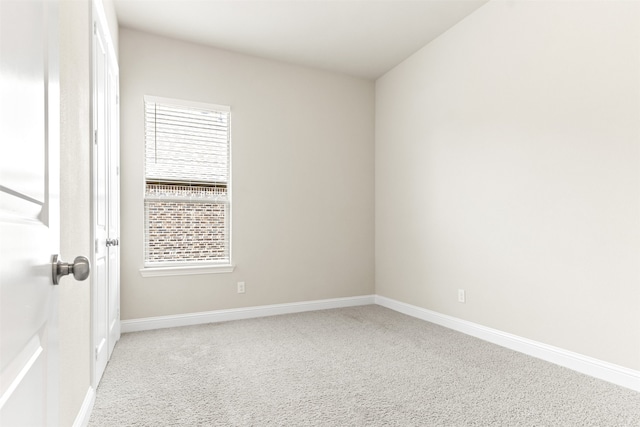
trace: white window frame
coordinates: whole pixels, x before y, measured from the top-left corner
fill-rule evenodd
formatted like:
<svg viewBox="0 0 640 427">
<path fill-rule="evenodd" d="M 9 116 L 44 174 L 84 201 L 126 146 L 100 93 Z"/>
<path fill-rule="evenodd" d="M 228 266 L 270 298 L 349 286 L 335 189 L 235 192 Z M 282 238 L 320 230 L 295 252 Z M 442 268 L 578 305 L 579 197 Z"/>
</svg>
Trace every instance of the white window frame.
<svg viewBox="0 0 640 427">
<path fill-rule="evenodd" d="M 226 220 L 228 221 L 228 249 L 229 259 L 228 263 L 218 263 L 210 261 L 187 262 L 181 263 L 171 262 L 164 265 L 159 263 L 151 266 L 147 265 L 144 245 L 146 244 L 146 217 L 143 221 L 143 252 L 142 256 L 143 262 L 143 267 L 139 269 L 141 276 L 146 277 L 175 276 L 204 274 L 221 273 L 232 273 L 235 267 L 232 261 L 232 170 L 231 118 L 229 116 L 228 174 L 226 190 L 228 207 Z M 150 102 L 215 111 L 232 112 L 229 106 L 153 96 L 144 95 L 144 104 Z M 147 179 L 146 172 L 143 172 L 143 194 L 142 192 L 143 205 L 146 198 L 146 189 Z M 146 153 L 142 168 L 146 168 Z M 146 152 L 146 139 L 144 142 Z"/>
</svg>

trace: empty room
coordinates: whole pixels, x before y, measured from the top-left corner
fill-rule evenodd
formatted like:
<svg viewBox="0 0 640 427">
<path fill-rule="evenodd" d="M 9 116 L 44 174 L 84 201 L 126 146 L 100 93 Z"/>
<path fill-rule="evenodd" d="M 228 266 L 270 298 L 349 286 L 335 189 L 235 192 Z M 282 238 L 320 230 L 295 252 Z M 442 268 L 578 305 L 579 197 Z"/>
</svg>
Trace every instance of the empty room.
<svg viewBox="0 0 640 427">
<path fill-rule="evenodd" d="M 103 0 L 2 2 L 2 268 L 2 352 L 1 425 L 45 426 L 640 426 L 640 2 L 621 0 L 286 0 Z M 43 120 L 24 119 L 36 110 Z"/>
</svg>

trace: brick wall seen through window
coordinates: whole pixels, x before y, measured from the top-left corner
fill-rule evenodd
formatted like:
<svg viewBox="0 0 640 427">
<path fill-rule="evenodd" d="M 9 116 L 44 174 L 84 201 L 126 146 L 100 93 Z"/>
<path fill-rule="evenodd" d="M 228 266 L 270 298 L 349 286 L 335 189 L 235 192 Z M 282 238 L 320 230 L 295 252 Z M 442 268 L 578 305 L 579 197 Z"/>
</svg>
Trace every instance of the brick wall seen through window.
<svg viewBox="0 0 640 427">
<path fill-rule="evenodd" d="M 162 262 L 169 260 L 180 262 L 209 261 L 217 261 L 228 258 L 227 241 L 226 236 L 228 212 L 228 204 L 214 201 L 219 196 L 226 195 L 226 188 L 173 185 L 147 183 L 146 190 L 145 213 L 147 225 L 147 240 L 146 257 L 148 262 Z M 194 202 L 157 198 L 162 197 L 173 196 L 179 199 L 201 199 Z"/>
</svg>

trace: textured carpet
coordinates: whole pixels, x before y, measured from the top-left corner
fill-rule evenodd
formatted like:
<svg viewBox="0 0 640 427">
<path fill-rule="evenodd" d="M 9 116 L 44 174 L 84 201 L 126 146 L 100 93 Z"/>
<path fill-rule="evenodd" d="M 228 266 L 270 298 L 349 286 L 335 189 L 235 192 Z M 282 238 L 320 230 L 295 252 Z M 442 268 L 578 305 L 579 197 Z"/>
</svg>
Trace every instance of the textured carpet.
<svg viewBox="0 0 640 427">
<path fill-rule="evenodd" d="M 99 387 L 89 427 L 133 426 L 640 426 L 640 394 L 424 321 L 412 318 L 378 306 L 365 306 L 125 334 L 118 343 Z"/>
</svg>

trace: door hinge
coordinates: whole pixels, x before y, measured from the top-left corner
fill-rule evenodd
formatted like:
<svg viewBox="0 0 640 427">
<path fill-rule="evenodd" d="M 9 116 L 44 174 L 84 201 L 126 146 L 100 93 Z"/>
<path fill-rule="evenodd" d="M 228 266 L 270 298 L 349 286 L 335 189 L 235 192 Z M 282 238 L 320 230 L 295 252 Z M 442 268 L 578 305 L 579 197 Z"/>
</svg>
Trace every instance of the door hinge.
<svg viewBox="0 0 640 427">
<path fill-rule="evenodd" d="M 96 254 L 99 250 L 99 239 L 96 239 L 95 242 L 95 247 L 94 251 Z"/>
<path fill-rule="evenodd" d="M 99 351 L 98 352 L 98 348 L 97 345 L 94 349 L 94 357 L 96 361 L 98 359 L 98 355 Z"/>
<path fill-rule="evenodd" d="M 116 95 L 116 104 L 119 104 L 119 95 Z"/>
<path fill-rule="evenodd" d="M 97 24 L 94 20 L 93 25 L 93 33 L 96 34 L 97 34 Z"/>
<path fill-rule="evenodd" d="M 98 131 L 96 130 L 94 130 L 94 144 L 96 144 L 97 146 L 98 140 Z"/>
</svg>

